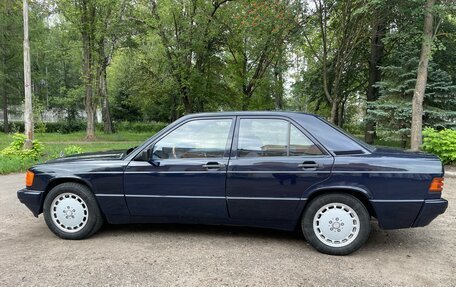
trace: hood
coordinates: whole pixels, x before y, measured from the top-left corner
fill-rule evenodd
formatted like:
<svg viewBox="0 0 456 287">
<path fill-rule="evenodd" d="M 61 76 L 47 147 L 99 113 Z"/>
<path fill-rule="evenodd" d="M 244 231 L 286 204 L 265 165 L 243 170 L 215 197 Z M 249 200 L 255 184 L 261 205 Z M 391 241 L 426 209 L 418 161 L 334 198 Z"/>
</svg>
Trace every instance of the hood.
<svg viewBox="0 0 456 287">
<path fill-rule="evenodd" d="M 45 162 L 48 163 L 60 163 L 67 162 L 84 161 L 107 160 L 117 160 L 122 159 L 125 155 L 127 151 L 125 150 L 113 150 L 111 151 L 94 152 L 88 153 L 84 153 L 73 155 L 58 158 Z"/>
</svg>

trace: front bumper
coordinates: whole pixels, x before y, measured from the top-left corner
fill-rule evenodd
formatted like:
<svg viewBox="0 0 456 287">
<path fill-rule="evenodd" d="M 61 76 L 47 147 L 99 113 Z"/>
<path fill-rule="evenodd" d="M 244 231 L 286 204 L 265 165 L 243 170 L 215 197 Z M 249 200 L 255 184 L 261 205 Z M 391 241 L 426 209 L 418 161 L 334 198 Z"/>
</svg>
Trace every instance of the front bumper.
<svg viewBox="0 0 456 287">
<path fill-rule="evenodd" d="M 439 215 L 444 213 L 446 210 L 448 206 L 448 201 L 444 199 L 434 199 L 430 200 L 425 200 L 419 213 L 413 225 L 413 227 L 422 227 L 427 225 L 432 221 Z"/>
<path fill-rule="evenodd" d="M 30 190 L 26 189 L 22 189 L 18 191 L 17 192 L 17 196 L 21 203 L 25 204 L 33 214 L 36 218 L 41 212 L 42 214 L 43 207 L 42 209 L 44 198 L 44 192 L 42 191 Z"/>
</svg>

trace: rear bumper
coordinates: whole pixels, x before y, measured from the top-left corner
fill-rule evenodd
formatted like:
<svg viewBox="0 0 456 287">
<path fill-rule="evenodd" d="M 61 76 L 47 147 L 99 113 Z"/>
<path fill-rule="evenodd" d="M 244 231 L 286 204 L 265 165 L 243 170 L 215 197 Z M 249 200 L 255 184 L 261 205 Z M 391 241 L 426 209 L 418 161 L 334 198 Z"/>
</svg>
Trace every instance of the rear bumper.
<svg viewBox="0 0 456 287">
<path fill-rule="evenodd" d="M 371 200 L 371 204 L 374 209 L 379 224 L 382 229 L 396 229 L 405 228 L 426 226 L 439 215 L 445 212 L 448 205 L 447 199 L 429 199 L 427 200 Z"/>
<path fill-rule="evenodd" d="M 25 204 L 33 214 L 36 218 L 42 211 L 42 206 L 44 198 L 44 192 L 42 191 L 30 190 L 26 189 L 22 189 L 18 191 L 17 192 L 17 196 L 21 203 Z"/>
<path fill-rule="evenodd" d="M 444 213 L 446 210 L 448 206 L 448 201 L 444 199 L 434 199 L 432 200 L 425 200 L 420 211 L 420 212 L 414 222 L 413 227 L 420 227 L 428 225 L 431 222 L 439 215 Z"/>
</svg>

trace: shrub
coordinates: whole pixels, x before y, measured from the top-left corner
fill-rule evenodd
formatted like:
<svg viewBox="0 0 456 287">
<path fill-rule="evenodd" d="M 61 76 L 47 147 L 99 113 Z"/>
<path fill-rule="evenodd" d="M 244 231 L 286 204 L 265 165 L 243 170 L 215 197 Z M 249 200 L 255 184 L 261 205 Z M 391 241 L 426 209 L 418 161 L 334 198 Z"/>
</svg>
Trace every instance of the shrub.
<svg viewBox="0 0 456 287">
<path fill-rule="evenodd" d="M 448 129 L 437 131 L 431 128 L 426 128 L 423 131 L 424 140 L 423 138 L 423 149 L 428 152 L 432 153 L 436 155 L 441 159 L 444 164 L 447 164 L 456 162 L 456 130 Z"/>
<path fill-rule="evenodd" d="M 80 146 L 72 145 L 68 145 L 64 150 L 64 155 L 70 155 L 79 154 L 83 152 L 83 150 Z"/>
<path fill-rule="evenodd" d="M 28 158 L 24 158 L 17 156 L 5 155 L 1 155 L 0 153 L 0 174 L 5 174 L 13 172 L 24 171 L 34 164 L 35 164 L 35 160 Z"/>
<path fill-rule="evenodd" d="M 75 121 L 67 122 L 69 121 L 64 121 L 62 122 L 54 122 L 46 123 L 46 132 L 51 133 L 56 133 L 67 134 L 75 132 L 84 131 L 86 128 L 86 123 L 83 121 Z"/>
<path fill-rule="evenodd" d="M 36 160 L 40 158 L 43 154 L 44 149 L 44 145 L 40 142 L 35 139 L 32 143 L 32 149 L 23 149 L 24 144 L 26 139 L 25 135 L 17 133 L 13 135 L 13 140 L 9 146 L 0 151 L 0 155 L 12 157 L 17 157 L 23 159 L 29 159 Z"/>
</svg>

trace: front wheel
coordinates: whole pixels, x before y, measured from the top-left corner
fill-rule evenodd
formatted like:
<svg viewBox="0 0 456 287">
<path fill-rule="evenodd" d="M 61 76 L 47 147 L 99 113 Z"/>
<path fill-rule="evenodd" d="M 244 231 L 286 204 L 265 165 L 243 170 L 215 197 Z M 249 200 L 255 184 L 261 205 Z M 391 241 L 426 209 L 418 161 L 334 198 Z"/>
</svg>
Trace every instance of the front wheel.
<svg viewBox="0 0 456 287">
<path fill-rule="evenodd" d="M 346 194 L 325 194 L 314 199 L 309 203 L 304 212 L 301 222 L 302 231 L 307 241 L 320 252 L 332 255 L 347 255 L 357 250 L 365 243 L 369 236 L 371 227 L 370 224 L 370 216 L 366 208 L 360 200 L 353 196 Z"/>
<path fill-rule="evenodd" d="M 48 194 L 45 199 L 43 209 L 45 221 L 50 230 L 58 236 L 65 239 L 82 239 L 90 236 L 100 229 L 103 223 L 103 218 L 93 194 L 86 186 L 76 183 L 63 183 L 53 188 Z"/>
</svg>

